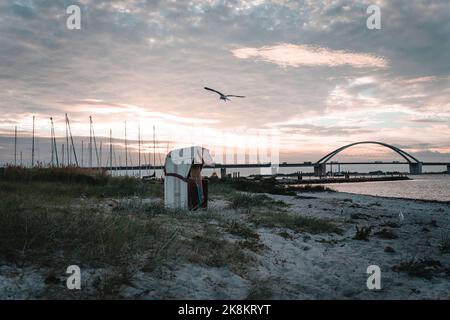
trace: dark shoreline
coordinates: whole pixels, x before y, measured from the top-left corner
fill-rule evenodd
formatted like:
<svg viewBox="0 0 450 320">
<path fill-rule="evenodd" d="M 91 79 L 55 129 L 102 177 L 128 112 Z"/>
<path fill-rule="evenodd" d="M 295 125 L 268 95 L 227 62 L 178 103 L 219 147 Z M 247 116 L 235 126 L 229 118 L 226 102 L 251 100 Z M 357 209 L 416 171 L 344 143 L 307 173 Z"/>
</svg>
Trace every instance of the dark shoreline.
<svg viewBox="0 0 450 320">
<path fill-rule="evenodd" d="M 413 180 L 406 176 L 390 176 L 388 177 L 385 176 L 381 177 L 364 177 L 342 178 L 325 178 L 306 180 L 297 180 L 293 183 L 289 182 L 279 182 L 282 184 L 286 184 L 291 188 L 295 188 L 298 184 L 298 186 L 314 184 L 326 184 L 347 183 L 370 182 L 396 181 Z"/>
<path fill-rule="evenodd" d="M 345 194 L 357 195 L 370 197 L 377 198 L 392 200 L 405 200 L 417 202 L 422 203 L 430 203 L 441 204 L 445 204 L 450 206 L 450 201 L 435 200 L 427 199 L 418 199 L 401 197 L 397 197 L 377 196 L 373 195 L 356 193 L 346 192 L 334 190 L 333 192 Z"/>
</svg>

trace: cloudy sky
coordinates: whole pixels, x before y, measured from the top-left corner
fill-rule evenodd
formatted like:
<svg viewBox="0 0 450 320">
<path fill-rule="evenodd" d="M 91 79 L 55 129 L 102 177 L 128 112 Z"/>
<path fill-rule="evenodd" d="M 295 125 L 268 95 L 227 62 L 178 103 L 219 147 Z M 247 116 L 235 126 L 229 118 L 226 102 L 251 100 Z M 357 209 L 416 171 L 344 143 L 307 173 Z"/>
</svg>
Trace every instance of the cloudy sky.
<svg viewBox="0 0 450 320">
<path fill-rule="evenodd" d="M 0 0 L 0 160 L 11 159 L 11 137 L 16 125 L 24 142 L 31 129 L 31 116 L 36 115 L 36 135 L 44 137 L 50 133 L 49 117 L 54 116 L 57 135 L 64 135 L 64 114 L 68 113 L 77 141 L 89 135 L 88 116 L 93 116 L 97 136 L 108 136 L 111 127 L 114 137 L 122 139 L 126 119 L 129 137 L 136 137 L 139 125 L 144 139 L 152 139 L 152 126 L 156 126 L 158 139 L 168 148 L 196 143 L 212 148 L 248 141 L 254 146 L 254 139 L 266 135 L 276 135 L 279 142 L 282 161 L 315 161 L 324 154 L 347 143 L 368 140 L 383 141 L 403 148 L 425 161 L 450 159 L 450 6 L 449 0 L 376 0 L 358 1 L 336 0 L 319 1 L 305 0 L 250 0 L 130 1 Z M 381 8 L 381 30 L 370 30 L 366 27 L 367 7 L 373 3 Z M 75 3 L 81 8 L 81 30 L 68 30 L 66 8 Z M 396 157 L 387 151 L 356 148 L 348 157 Z M 213 93 L 203 90 L 204 85 L 227 93 L 247 96 L 227 103 L 219 101 Z M 30 146 L 20 146 L 26 154 Z"/>
</svg>

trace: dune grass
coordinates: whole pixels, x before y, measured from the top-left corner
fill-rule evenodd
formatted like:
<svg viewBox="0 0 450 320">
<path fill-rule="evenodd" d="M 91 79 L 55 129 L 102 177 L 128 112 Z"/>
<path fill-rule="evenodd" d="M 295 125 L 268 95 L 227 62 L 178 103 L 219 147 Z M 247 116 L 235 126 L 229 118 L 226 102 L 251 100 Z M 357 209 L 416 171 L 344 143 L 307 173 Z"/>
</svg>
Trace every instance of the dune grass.
<svg viewBox="0 0 450 320">
<path fill-rule="evenodd" d="M 242 272 L 251 260 L 245 251 L 250 247 L 256 247 L 256 241 L 243 243 L 254 235 L 248 234 L 240 241 L 234 243 L 225 239 L 222 226 L 211 231 L 210 221 L 220 218 L 212 211 L 194 213 L 181 210 L 166 208 L 161 200 L 163 193 L 163 184 L 148 183 L 134 178 L 114 178 L 107 176 L 98 181 L 87 178 L 68 178 L 63 175 L 73 176 L 72 169 L 62 171 L 60 179 L 50 180 L 41 170 L 38 174 L 20 170 L 0 173 L 0 246 L 0 263 L 22 267 L 31 266 L 49 270 L 55 274 L 63 275 L 68 265 L 76 264 L 85 269 L 103 270 L 93 286 L 93 292 L 82 291 L 83 298 L 119 298 L 122 285 L 130 285 L 137 270 L 159 274 L 168 261 L 177 261 L 181 259 L 183 263 L 196 263 L 208 266 L 229 268 L 236 272 Z M 67 291 L 61 281 L 53 277 L 46 296 L 74 298 L 74 293 Z M 231 230 L 241 235 L 252 230 L 230 226 Z"/>
<path fill-rule="evenodd" d="M 0 203 L 0 255 L 11 261 L 40 263 L 48 259 L 55 259 L 54 254 L 58 253 L 65 260 L 73 260 L 90 264 L 105 263 L 118 264 L 134 255 L 150 248 L 160 236 L 162 228 L 156 223 L 152 221 L 118 215 L 108 215 L 95 209 L 81 206 L 75 209 L 69 207 L 50 209 L 37 197 L 16 195 L 5 198 Z"/>
<path fill-rule="evenodd" d="M 81 197 L 123 197 L 134 196 L 163 197 L 163 185 L 158 183 L 153 183 L 147 182 L 131 177 L 112 177 L 101 171 L 74 167 L 52 168 L 34 168 L 6 167 L 0 174 L 0 192 L 14 194 L 18 193 L 23 194 L 39 194 L 43 197 L 47 196 L 53 199 L 63 197 L 68 197 L 72 198 Z"/>
<path fill-rule="evenodd" d="M 29 265 L 53 269 L 58 274 L 68 265 L 74 264 L 89 268 L 109 270 L 98 281 L 94 298 L 114 298 L 118 296 L 122 285 L 130 285 L 137 270 L 145 272 L 160 272 L 167 261 L 198 264 L 210 267 L 224 267 L 242 276 L 255 261 L 254 255 L 265 248 L 255 227 L 274 227 L 287 228 L 299 232 L 319 233 L 340 231 L 333 223 L 323 220 L 291 215 L 286 212 L 287 204 L 260 193 L 286 192 L 268 188 L 266 182 L 243 183 L 241 187 L 239 182 L 212 183 L 211 194 L 221 189 L 231 209 L 248 214 L 242 221 L 231 221 L 212 210 L 204 212 L 191 212 L 166 208 L 162 202 L 163 184 L 145 182 L 134 178 L 115 178 L 100 172 L 75 168 L 26 169 L 11 167 L 0 172 L 0 251 L 0 261 L 21 266 Z M 239 191 L 243 189 L 258 190 L 255 194 Z M 61 286 L 58 295 L 67 291 Z"/>
<path fill-rule="evenodd" d="M 161 197 L 163 192 L 162 185 L 148 183 L 134 178 L 114 178 L 96 171 L 74 168 L 39 168 L 27 169 L 8 166 L 0 175 L 0 239 L 0 256 L 9 261 L 23 263 L 44 263 L 71 260 L 89 264 L 118 264 L 158 245 L 161 234 L 165 232 L 157 222 L 151 220 L 152 215 L 163 212 L 161 206 L 146 206 L 145 211 L 149 217 L 109 214 L 100 206 L 102 198 L 109 197 L 115 198 L 128 197 Z M 124 211 L 130 212 L 128 207 Z"/>
</svg>

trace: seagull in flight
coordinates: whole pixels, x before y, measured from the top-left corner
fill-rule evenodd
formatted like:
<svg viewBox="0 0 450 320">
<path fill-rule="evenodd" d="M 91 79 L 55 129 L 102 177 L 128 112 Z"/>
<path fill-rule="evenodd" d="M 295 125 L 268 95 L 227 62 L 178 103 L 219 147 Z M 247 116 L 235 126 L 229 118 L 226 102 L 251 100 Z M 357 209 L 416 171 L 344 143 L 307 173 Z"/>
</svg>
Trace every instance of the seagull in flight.
<svg viewBox="0 0 450 320">
<path fill-rule="evenodd" d="M 220 100 L 224 100 L 226 103 L 226 101 L 230 101 L 232 100 L 228 98 L 230 97 L 243 98 L 245 98 L 245 96 L 233 95 L 226 95 L 216 90 L 206 87 L 203 88 L 206 90 L 211 91 L 216 93 L 220 95 Z"/>
</svg>

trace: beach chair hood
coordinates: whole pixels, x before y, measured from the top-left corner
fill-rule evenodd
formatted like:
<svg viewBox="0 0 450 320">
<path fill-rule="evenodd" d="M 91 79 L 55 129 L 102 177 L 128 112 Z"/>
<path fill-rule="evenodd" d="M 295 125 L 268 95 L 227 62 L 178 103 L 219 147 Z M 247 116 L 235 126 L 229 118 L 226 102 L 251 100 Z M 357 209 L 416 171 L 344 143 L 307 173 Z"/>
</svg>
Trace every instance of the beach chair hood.
<svg viewBox="0 0 450 320">
<path fill-rule="evenodd" d="M 165 162 L 164 168 L 164 172 L 166 176 L 173 176 L 178 177 L 183 180 L 187 180 L 192 165 L 197 164 L 202 165 L 213 165 L 214 163 L 208 149 L 202 147 L 196 146 L 172 150 L 166 157 Z"/>
</svg>

